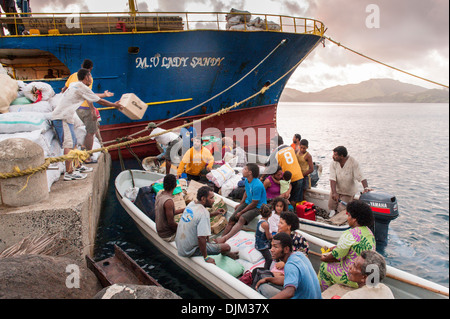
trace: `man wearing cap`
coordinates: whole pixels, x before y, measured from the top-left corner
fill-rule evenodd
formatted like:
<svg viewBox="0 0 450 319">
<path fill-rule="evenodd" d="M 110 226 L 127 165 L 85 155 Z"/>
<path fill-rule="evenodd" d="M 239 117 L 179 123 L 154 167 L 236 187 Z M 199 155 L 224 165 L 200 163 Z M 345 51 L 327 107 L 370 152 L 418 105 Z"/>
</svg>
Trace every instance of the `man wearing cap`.
<svg viewBox="0 0 450 319">
<path fill-rule="evenodd" d="M 152 122 L 148 124 L 148 130 L 153 129 L 150 134 L 152 135 L 159 134 L 158 136 L 151 138 L 161 145 L 164 150 L 164 156 L 166 164 L 166 175 L 170 174 L 170 170 L 172 163 L 176 165 L 180 164 L 180 159 L 182 143 L 181 137 L 175 133 L 162 129 L 157 127 L 155 123 Z"/>
</svg>

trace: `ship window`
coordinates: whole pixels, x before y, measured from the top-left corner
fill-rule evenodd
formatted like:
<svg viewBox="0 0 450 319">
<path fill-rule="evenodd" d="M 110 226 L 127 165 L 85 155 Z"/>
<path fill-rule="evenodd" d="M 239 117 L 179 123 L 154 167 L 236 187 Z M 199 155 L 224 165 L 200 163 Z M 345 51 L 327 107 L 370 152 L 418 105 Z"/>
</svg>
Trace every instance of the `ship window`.
<svg viewBox="0 0 450 319">
<path fill-rule="evenodd" d="M 10 75 L 17 80 L 27 81 L 42 80 L 48 81 L 62 79 L 71 75 L 70 70 L 57 58 L 49 52 L 35 49 L 2 49 L 0 51 L 0 62 Z"/>
<path fill-rule="evenodd" d="M 138 48 L 140 47 L 129 47 L 128 49 L 128 53 L 133 54 L 138 54 L 140 49 Z"/>
</svg>

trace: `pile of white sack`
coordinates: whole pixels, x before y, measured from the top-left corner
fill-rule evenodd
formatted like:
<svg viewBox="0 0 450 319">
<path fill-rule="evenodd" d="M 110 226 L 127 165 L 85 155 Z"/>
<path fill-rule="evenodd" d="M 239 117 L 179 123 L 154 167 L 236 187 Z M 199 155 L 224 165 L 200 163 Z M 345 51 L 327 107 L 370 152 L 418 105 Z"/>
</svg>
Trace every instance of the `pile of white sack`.
<svg viewBox="0 0 450 319">
<path fill-rule="evenodd" d="M 229 30 L 240 30 L 259 31 L 264 30 L 277 31 L 281 31 L 280 25 L 272 21 L 267 21 L 266 19 L 262 19 L 258 17 L 251 19 L 251 14 L 247 11 L 242 11 L 232 8 L 229 14 L 226 15 L 226 22 L 227 20 L 226 29 Z"/>
<path fill-rule="evenodd" d="M 0 141 L 12 138 L 23 138 L 31 140 L 42 147 L 45 157 L 55 157 L 63 155 L 63 150 L 61 147 L 51 122 L 51 114 L 60 101 L 62 94 L 55 94 L 54 90 L 49 84 L 42 82 L 32 82 L 28 84 L 11 79 L 7 74 L 2 74 L 0 68 L 0 114 L 0 133 Z M 47 176 L 49 192 L 53 183 L 59 180 L 60 176 L 64 173 L 65 169 L 64 161 L 52 165 L 47 170 Z M 76 116 L 75 131 L 78 145 L 83 145 L 86 134 L 86 130 L 84 125 L 80 119 Z M 101 148 L 100 144 L 95 137 L 94 144 L 94 148 Z M 38 96 L 34 94 L 37 90 L 41 91 L 39 102 L 33 103 L 37 100 Z M 97 153 L 92 156 L 94 160 L 100 155 Z"/>
</svg>

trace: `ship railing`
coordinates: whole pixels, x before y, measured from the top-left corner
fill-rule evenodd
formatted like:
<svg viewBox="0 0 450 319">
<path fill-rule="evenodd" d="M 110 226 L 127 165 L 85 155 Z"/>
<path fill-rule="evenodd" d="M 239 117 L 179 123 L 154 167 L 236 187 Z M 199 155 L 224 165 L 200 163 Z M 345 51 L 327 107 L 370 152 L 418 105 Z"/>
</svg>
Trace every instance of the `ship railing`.
<svg viewBox="0 0 450 319">
<path fill-rule="evenodd" d="M 209 13 L 205 12 L 138 12 L 134 13 L 114 12 L 93 12 L 68 14 L 68 13 L 33 13 L 28 14 L 14 13 L 7 13 L 0 17 L 0 36 L 26 36 L 31 35 L 36 36 L 70 34 L 132 33 L 153 32 L 174 32 L 200 30 L 220 30 L 248 32 L 263 31 L 308 34 L 323 36 L 326 30 L 324 25 L 321 21 L 313 19 L 270 14 L 260 14 L 237 12 L 222 13 L 218 12 Z"/>
</svg>

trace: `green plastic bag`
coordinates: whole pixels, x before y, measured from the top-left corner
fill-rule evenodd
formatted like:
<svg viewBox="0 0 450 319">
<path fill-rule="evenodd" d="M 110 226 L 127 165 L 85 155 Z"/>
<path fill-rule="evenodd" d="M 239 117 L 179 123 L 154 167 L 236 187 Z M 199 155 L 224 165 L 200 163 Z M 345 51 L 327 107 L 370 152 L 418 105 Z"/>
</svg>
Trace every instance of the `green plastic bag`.
<svg viewBox="0 0 450 319">
<path fill-rule="evenodd" d="M 17 98 L 13 101 L 12 101 L 10 105 L 22 105 L 31 104 L 32 102 L 32 101 L 25 97 L 21 97 Z"/>
<path fill-rule="evenodd" d="M 244 267 L 236 261 L 229 257 L 221 254 L 217 255 L 211 256 L 210 257 L 214 259 L 217 266 L 228 273 L 234 277 L 237 277 L 241 275 L 244 271 Z"/>
<path fill-rule="evenodd" d="M 154 183 L 152 186 L 153 191 L 157 194 L 160 191 L 164 189 L 163 184 L 164 183 Z M 178 180 L 177 179 L 177 184 L 178 186 L 174 189 L 173 194 L 174 195 L 178 194 L 182 192 L 181 186 L 178 185 L 180 185 Z"/>
</svg>

